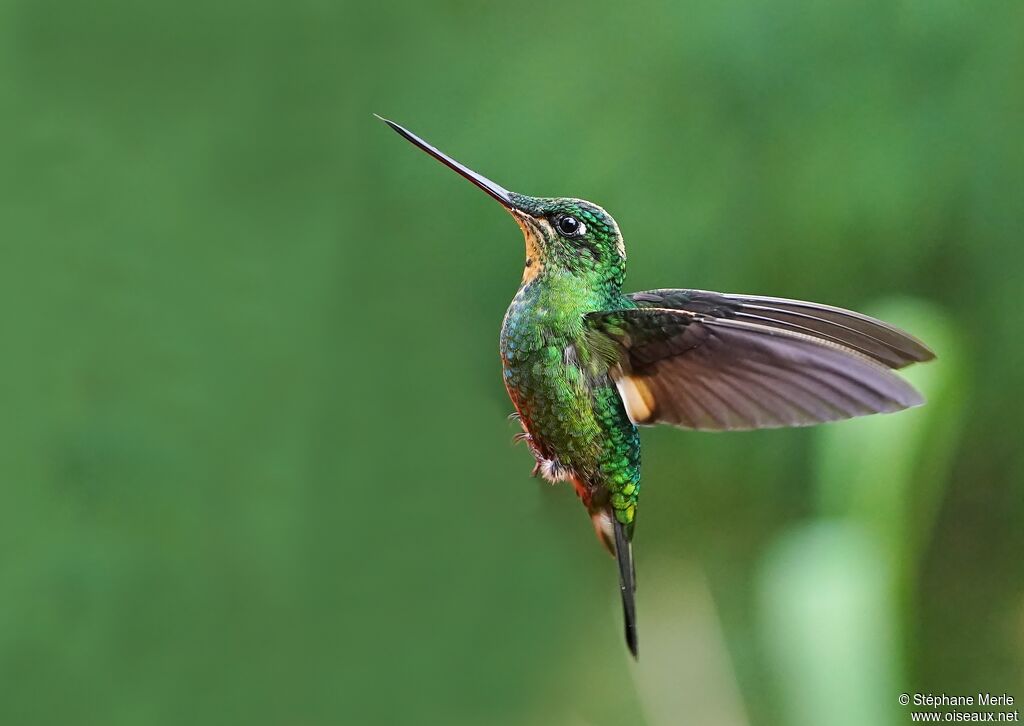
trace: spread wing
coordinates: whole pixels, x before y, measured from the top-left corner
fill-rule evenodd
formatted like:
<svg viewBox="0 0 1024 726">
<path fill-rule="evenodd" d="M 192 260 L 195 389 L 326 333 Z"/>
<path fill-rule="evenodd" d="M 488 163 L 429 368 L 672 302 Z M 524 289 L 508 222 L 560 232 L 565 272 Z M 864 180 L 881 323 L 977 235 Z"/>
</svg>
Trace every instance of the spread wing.
<svg viewBox="0 0 1024 726">
<path fill-rule="evenodd" d="M 808 425 L 874 413 L 898 411 L 924 402 L 916 390 L 872 356 L 836 341 L 834 334 L 806 333 L 790 329 L 787 324 L 752 322 L 735 314 L 730 316 L 663 307 L 646 307 L 593 313 L 585 317 L 592 345 L 613 361 L 612 373 L 631 419 L 638 424 L 668 423 L 685 428 L 707 430 L 734 430 Z M 886 347 L 888 359 L 896 358 L 893 348 Z"/>
<path fill-rule="evenodd" d="M 707 316 L 754 323 L 772 328 L 800 333 L 849 348 L 876 360 L 889 368 L 901 368 L 914 362 L 921 362 L 933 359 L 935 354 L 921 342 L 907 333 L 879 320 L 845 309 L 808 302 L 779 298 L 745 295 L 725 294 L 700 290 L 674 289 L 660 289 L 629 294 L 639 307 L 657 307 L 689 311 Z"/>
</svg>

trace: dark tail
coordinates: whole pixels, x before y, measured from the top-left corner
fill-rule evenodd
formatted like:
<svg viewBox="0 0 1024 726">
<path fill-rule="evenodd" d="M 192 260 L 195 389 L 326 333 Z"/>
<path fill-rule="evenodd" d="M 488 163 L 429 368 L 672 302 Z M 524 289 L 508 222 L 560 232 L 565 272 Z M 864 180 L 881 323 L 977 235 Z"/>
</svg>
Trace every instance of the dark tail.
<svg viewBox="0 0 1024 726">
<path fill-rule="evenodd" d="M 625 526 L 616 519 L 613 512 L 612 519 L 614 528 L 615 552 L 619 568 L 620 590 L 623 607 L 626 643 L 634 658 L 638 660 L 638 640 L 636 622 L 635 594 L 636 590 L 635 572 L 630 543 L 625 530 Z"/>
</svg>

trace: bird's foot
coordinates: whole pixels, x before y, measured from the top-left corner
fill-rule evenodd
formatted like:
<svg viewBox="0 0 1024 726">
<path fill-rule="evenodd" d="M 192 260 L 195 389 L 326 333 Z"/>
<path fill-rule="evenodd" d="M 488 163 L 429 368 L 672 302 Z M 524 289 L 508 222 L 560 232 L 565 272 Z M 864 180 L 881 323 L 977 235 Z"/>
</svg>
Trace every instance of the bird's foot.
<svg viewBox="0 0 1024 726">
<path fill-rule="evenodd" d="M 526 443 L 534 457 L 536 461 L 531 471 L 531 476 L 536 477 L 540 476 L 553 484 L 568 479 L 572 472 L 555 458 L 549 458 L 541 451 L 528 431 L 524 430 L 523 432 L 517 433 L 513 436 L 513 444 Z M 523 423 L 518 413 L 514 412 L 508 418 Z"/>
<path fill-rule="evenodd" d="M 552 484 L 571 478 L 572 471 L 560 463 L 558 459 L 549 459 L 538 456 L 534 469 L 534 477 L 538 471 L 542 477 Z"/>
</svg>

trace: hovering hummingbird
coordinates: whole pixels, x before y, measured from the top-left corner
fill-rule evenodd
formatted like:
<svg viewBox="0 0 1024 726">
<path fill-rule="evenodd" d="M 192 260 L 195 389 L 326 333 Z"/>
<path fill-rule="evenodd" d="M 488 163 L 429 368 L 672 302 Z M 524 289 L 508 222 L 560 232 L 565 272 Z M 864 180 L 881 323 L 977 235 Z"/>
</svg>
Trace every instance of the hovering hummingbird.
<svg viewBox="0 0 1024 726">
<path fill-rule="evenodd" d="M 599 539 L 617 559 L 627 646 L 638 657 L 634 569 L 631 547 L 640 490 L 640 442 L 636 426 L 663 423 L 694 430 L 739 430 L 809 425 L 870 414 L 894 412 L 924 403 L 918 391 L 891 370 L 934 358 L 933 352 L 913 336 L 879 320 L 841 308 L 796 300 L 689 289 L 661 289 L 623 293 L 626 256 L 623 237 L 615 220 L 600 206 L 582 199 L 533 197 L 511 192 L 466 167 L 400 125 L 377 116 L 400 135 L 480 188 L 504 206 L 524 233 L 526 252 L 523 280 L 506 313 L 499 336 L 504 382 L 523 430 L 516 438 L 526 442 L 536 461 L 533 472 L 552 482 L 570 481 L 590 516 Z"/>
</svg>

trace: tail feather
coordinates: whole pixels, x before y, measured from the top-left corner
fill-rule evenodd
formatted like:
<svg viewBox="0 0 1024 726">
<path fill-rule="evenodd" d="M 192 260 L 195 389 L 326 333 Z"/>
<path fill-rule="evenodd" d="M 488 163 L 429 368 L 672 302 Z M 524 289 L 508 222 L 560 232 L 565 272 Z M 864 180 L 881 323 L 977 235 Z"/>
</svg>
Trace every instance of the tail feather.
<svg viewBox="0 0 1024 726">
<path fill-rule="evenodd" d="M 614 528 L 615 552 L 619 568 L 620 590 L 622 600 L 626 643 L 634 658 L 638 658 L 638 637 L 637 633 L 635 600 L 636 584 L 635 571 L 630 542 L 625 530 L 625 526 L 616 519 L 613 514 L 612 519 Z"/>
</svg>

